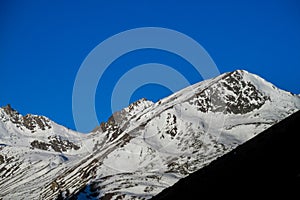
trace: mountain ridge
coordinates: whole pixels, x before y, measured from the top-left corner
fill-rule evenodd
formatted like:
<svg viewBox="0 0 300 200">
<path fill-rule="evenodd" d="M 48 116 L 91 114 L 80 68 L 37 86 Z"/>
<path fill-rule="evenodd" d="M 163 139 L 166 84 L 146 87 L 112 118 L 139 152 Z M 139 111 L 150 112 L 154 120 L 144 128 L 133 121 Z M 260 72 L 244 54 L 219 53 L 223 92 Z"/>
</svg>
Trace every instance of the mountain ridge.
<svg viewBox="0 0 300 200">
<path fill-rule="evenodd" d="M 61 196 L 66 196 L 75 198 L 102 198 L 149 199 L 163 189 L 172 185 L 180 179 L 207 165 L 212 161 L 230 151 L 274 124 L 300 109 L 300 97 L 276 88 L 277 87 L 256 75 L 243 70 L 236 70 L 196 84 L 179 91 L 155 103 L 142 99 L 116 113 L 106 122 L 102 123 L 89 134 L 82 134 L 68 129 L 49 120 L 49 129 L 46 125 L 43 131 L 35 118 L 30 117 L 29 127 L 33 127 L 34 133 L 31 129 L 27 130 L 26 125 L 7 118 L 7 114 L 0 107 L 0 144 L 2 144 L 0 152 L 0 176 L 4 179 L 0 181 L 0 198 L 21 198 L 24 194 L 33 199 L 52 199 Z"/>
</svg>

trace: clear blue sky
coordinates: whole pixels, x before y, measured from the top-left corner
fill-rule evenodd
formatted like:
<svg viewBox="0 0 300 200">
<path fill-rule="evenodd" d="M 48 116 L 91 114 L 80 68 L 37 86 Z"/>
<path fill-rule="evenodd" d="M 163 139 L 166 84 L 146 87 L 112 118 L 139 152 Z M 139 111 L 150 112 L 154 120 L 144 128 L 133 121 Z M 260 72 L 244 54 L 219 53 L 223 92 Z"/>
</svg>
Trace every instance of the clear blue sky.
<svg viewBox="0 0 300 200">
<path fill-rule="evenodd" d="M 266 1 L 200 1 L 178 0 L 168 1 L 145 0 L 133 1 L 106 1 L 74 1 L 12 1 L 0 1 L 0 67 L 1 71 L 0 86 L 0 106 L 10 104 L 23 114 L 30 113 L 44 115 L 61 124 L 74 129 L 74 124 L 72 114 L 72 92 L 74 80 L 78 69 L 89 52 L 102 41 L 115 34 L 128 29 L 151 26 L 173 29 L 188 35 L 200 43 L 208 52 L 214 60 L 221 72 L 232 71 L 236 69 L 245 69 L 261 76 L 283 89 L 300 94 L 300 4 L 298 0 Z M 133 66 L 150 62 L 163 63 L 181 70 L 194 84 L 202 79 L 182 66 L 189 65 L 185 61 L 172 54 L 157 50 L 140 50 L 121 57 L 113 63 L 101 81 L 108 85 L 106 89 L 97 90 L 96 103 L 97 114 L 100 121 L 105 121 L 110 115 L 109 99 L 113 86 L 121 75 Z M 168 89 L 155 85 L 147 85 L 136 91 L 132 97 L 132 101 L 144 97 L 155 101 L 169 94 Z"/>
</svg>

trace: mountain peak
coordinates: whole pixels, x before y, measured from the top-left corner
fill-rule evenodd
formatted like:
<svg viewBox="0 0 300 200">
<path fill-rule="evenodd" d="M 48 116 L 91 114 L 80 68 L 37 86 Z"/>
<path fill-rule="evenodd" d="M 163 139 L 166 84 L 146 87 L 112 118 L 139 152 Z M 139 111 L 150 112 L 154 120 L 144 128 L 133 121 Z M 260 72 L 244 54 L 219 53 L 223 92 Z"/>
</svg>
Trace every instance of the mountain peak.
<svg viewBox="0 0 300 200">
<path fill-rule="evenodd" d="M 128 112 L 132 112 L 132 114 L 137 114 L 135 113 L 141 110 L 141 109 L 145 109 L 154 104 L 153 102 L 146 99 L 147 98 L 141 98 L 143 99 L 139 99 L 139 100 L 132 103 L 126 108 L 124 109 Z"/>
<path fill-rule="evenodd" d="M 124 108 L 123 109 L 112 114 L 109 118 L 107 122 L 101 122 L 100 126 L 98 126 L 92 130 L 92 132 L 96 132 L 100 130 L 104 132 L 108 130 L 117 130 L 121 128 L 124 124 L 124 122 L 128 122 L 127 121 L 138 113 L 148 108 L 154 104 L 153 102 L 146 99 L 147 98 L 142 98 L 130 104 L 128 107 Z"/>
<path fill-rule="evenodd" d="M 2 107 L 2 108 L 6 114 L 12 117 L 15 117 L 16 115 L 20 115 L 19 114 L 16 110 L 12 108 L 10 104 L 6 104 L 8 105 Z"/>
<path fill-rule="evenodd" d="M 259 108 L 268 100 L 270 100 L 270 96 L 266 95 L 265 91 L 260 89 L 261 88 L 257 83 L 264 85 L 268 82 L 263 82 L 261 78 L 257 76 L 256 77 L 250 73 L 244 70 L 235 70 L 237 71 L 230 72 L 223 75 L 220 75 L 220 79 L 215 82 L 211 81 L 211 83 L 205 89 L 200 91 L 200 93 L 196 94 L 193 99 L 189 102 L 197 105 L 197 109 L 203 112 L 209 112 L 207 111 L 218 112 L 230 113 L 239 114 L 244 114 L 252 111 Z"/>
<path fill-rule="evenodd" d="M 8 105 L 1 107 L 4 109 L 8 109 L 12 110 L 12 108 L 10 104 L 6 104 Z"/>
<path fill-rule="evenodd" d="M 27 115 L 23 116 L 16 110 L 12 108 L 10 104 L 6 104 L 8 105 L 2 107 L 1 109 L 3 110 L 5 114 L 2 114 L 0 119 L 5 122 L 9 121 L 14 124 L 16 125 L 16 127 L 22 130 L 25 128 L 29 130 L 33 133 L 37 131 L 38 130 L 43 130 L 50 129 L 51 127 L 51 123 L 49 119 L 43 116 L 34 115 L 30 114 L 25 114 Z"/>
<path fill-rule="evenodd" d="M 236 70 L 230 73 L 243 75 L 249 73 L 248 71 L 241 69 L 237 69 L 239 70 Z"/>
</svg>

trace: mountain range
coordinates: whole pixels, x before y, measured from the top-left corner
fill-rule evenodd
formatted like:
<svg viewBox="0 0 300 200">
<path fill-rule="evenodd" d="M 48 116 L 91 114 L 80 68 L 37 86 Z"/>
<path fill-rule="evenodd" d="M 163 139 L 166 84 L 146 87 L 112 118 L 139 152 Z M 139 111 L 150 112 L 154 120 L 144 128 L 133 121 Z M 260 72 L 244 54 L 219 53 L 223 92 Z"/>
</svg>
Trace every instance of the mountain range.
<svg viewBox="0 0 300 200">
<path fill-rule="evenodd" d="M 270 127 L 296 112 L 300 109 L 300 96 L 282 90 L 258 76 L 243 70 L 236 70 L 188 87 L 154 103 L 144 98 L 113 114 L 107 121 L 102 123 L 88 134 L 83 134 L 64 127 L 43 116 L 28 114 L 24 116 L 20 114 L 9 105 L 0 108 L 0 199 L 149 199 L 185 177 L 208 165 L 213 161 L 226 154 Z"/>
</svg>

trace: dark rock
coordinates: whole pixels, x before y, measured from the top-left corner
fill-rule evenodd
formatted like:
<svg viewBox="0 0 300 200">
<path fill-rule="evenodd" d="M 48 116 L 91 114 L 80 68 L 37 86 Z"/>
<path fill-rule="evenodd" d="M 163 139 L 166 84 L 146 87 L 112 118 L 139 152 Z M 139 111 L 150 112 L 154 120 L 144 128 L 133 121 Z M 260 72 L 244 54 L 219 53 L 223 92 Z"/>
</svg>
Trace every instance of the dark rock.
<svg viewBox="0 0 300 200">
<path fill-rule="evenodd" d="M 4 161 L 5 161 L 3 156 L 0 154 L 0 164 L 4 163 Z"/>
</svg>

